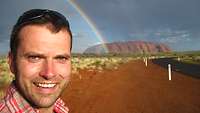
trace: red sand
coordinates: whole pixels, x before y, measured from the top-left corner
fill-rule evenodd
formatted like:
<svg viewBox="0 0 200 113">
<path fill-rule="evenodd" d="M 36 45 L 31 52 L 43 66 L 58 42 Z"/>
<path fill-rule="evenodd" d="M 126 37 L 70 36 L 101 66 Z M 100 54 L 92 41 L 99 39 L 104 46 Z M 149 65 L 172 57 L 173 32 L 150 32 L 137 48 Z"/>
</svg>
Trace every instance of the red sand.
<svg viewBox="0 0 200 113">
<path fill-rule="evenodd" d="M 102 73 L 85 71 L 81 71 L 79 75 L 73 75 L 71 82 L 67 88 L 62 95 L 62 97 L 67 104 L 70 110 L 70 113 L 200 113 L 200 79 L 196 79 L 176 72 L 172 72 L 172 81 L 168 80 L 167 70 L 157 65 L 150 63 L 147 68 L 142 61 L 134 61 L 129 63 L 121 65 L 118 70 L 106 70 Z"/>
</svg>

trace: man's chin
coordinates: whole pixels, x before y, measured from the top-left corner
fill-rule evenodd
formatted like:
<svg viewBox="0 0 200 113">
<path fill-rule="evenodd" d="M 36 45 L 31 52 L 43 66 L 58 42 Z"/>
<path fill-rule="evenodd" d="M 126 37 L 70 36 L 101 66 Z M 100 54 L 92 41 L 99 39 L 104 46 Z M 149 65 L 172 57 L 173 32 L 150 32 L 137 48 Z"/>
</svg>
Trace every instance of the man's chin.
<svg viewBox="0 0 200 113">
<path fill-rule="evenodd" d="M 32 102 L 35 102 L 35 107 L 38 108 L 49 108 L 53 106 L 57 99 L 56 97 L 52 98 L 54 97 L 43 97 L 39 98 L 36 100 Z"/>
</svg>

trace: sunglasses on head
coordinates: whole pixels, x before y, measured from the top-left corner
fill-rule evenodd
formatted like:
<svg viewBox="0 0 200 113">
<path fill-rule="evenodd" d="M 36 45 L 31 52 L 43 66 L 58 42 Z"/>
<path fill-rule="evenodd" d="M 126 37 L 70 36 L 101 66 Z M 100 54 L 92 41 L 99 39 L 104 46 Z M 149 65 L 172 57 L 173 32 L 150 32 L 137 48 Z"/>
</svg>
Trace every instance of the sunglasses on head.
<svg viewBox="0 0 200 113">
<path fill-rule="evenodd" d="M 46 9 L 34 9 L 30 10 L 24 13 L 19 19 L 17 25 L 21 25 L 26 23 L 31 22 L 35 20 L 38 20 L 44 18 L 48 16 L 53 19 L 57 21 L 58 20 L 60 20 L 67 24 L 68 24 L 68 22 L 65 17 L 61 14 L 55 11 L 50 10 Z"/>
</svg>

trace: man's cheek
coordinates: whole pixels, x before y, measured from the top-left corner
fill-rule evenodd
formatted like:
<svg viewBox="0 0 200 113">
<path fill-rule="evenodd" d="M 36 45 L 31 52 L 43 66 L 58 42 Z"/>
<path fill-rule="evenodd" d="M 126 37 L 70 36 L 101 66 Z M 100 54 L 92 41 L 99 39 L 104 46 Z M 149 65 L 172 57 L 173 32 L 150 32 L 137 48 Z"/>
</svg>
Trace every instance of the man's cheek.
<svg viewBox="0 0 200 113">
<path fill-rule="evenodd" d="M 41 69 L 41 66 L 40 65 L 30 64 L 22 64 L 20 65 L 18 70 L 21 70 L 20 74 L 21 72 L 22 76 L 30 78 L 29 77 L 31 78 L 37 75 Z"/>
<path fill-rule="evenodd" d="M 69 78 L 71 74 L 71 64 L 69 63 L 64 65 L 58 64 L 57 63 L 54 67 L 56 74 L 60 76 L 61 78 L 65 79 L 69 79 Z"/>
</svg>

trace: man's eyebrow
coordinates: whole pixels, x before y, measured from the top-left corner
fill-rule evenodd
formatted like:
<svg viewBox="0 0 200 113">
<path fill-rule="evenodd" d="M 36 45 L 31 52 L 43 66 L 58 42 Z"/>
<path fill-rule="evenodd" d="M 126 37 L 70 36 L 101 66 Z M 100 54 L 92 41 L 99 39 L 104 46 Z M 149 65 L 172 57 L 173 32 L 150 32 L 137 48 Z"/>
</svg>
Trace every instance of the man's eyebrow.
<svg viewBox="0 0 200 113">
<path fill-rule="evenodd" d="M 44 54 L 35 52 L 28 52 L 22 55 L 25 57 L 33 56 L 46 57 Z M 69 54 L 59 54 L 55 56 L 54 57 L 54 58 L 63 57 L 67 58 L 71 58 L 71 55 Z"/>
<path fill-rule="evenodd" d="M 40 53 L 32 52 L 28 52 L 23 55 L 24 56 L 26 57 L 31 56 L 37 56 L 44 57 L 46 56 Z"/>
<path fill-rule="evenodd" d="M 61 57 L 71 58 L 71 55 L 67 54 L 60 54 L 55 56 L 56 58 Z"/>
</svg>

